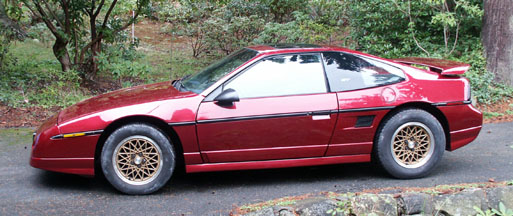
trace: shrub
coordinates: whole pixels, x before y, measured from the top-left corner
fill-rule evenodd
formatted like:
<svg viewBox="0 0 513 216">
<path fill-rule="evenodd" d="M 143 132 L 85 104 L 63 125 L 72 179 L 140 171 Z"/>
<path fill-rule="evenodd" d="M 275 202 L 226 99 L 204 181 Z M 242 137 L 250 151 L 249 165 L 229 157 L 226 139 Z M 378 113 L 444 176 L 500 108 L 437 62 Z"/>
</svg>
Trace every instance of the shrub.
<svg viewBox="0 0 513 216">
<path fill-rule="evenodd" d="M 151 69 L 150 65 L 136 61 L 142 58 L 142 54 L 136 52 L 135 45 L 128 45 L 121 43 L 118 44 L 112 45 L 105 48 L 103 52 L 99 53 L 97 57 L 98 64 L 98 68 L 102 74 L 107 75 L 111 75 L 113 79 L 117 80 L 119 84 L 125 87 L 130 86 L 129 82 L 144 80 Z"/>
</svg>

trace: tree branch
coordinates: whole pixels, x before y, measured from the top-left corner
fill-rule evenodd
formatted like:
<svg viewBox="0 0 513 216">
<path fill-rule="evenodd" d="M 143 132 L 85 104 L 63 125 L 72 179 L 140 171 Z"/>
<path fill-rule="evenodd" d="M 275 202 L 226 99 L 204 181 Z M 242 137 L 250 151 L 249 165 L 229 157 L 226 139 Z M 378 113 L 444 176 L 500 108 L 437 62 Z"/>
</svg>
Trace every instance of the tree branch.
<svg viewBox="0 0 513 216">
<path fill-rule="evenodd" d="M 105 0 L 102 0 L 100 3 L 100 4 L 97 9 L 95 13 L 94 11 L 94 17 L 97 17 L 99 13 L 100 13 L 103 6 L 105 2 Z"/>
<path fill-rule="evenodd" d="M 83 62 L 85 55 L 86 51 L 89 49 L 96 43 L 102 39 L 103 39 L 104 36 L 101 32 L 95 39 L 90 42 L 85 46 L 81 49 L 80 58 L 80 62 Z M 112 32 L 113 35 L 119 33 L 119 32 L 124 30 L 128 27 L 133 23 L 135 22 L 135 21 L 138 17 L 142 8 L 142 5 L 139 5 L 135 14 L 133 18 L 128 22 L 126 24 Z M 113 1 L 118 1 L 116 0 L 115 0 Z"/>
<path fill-rule="evenodd" d="M 452 48 L 450 52 L 447 54 L 448 56 L 452 54 L 453 50 L 454 51 L 457 44 L 459 32 L 460 22 L 458 22 L 456 30 L 455 40 Z"/>
<path fill-rule="evenodd" d="M 429 56 L 430 56 L 430 53 L 422 47 L 415 36 L 415 33 L 414 28 L 412 32 L 412 37 L 415 42 L 417 46 L 418 47 Z M 411 15 L 411 1 L 409 0 L 408 3 L 408 7 L 407 16 L 409 17 L 410 23 L 414 23 L 413 19 Z"/>
<path fill-rule="evenodd" d="M 56 14 L 48 4 L 47 1 L 43 1 L 45 5 L 51 16 L 53 16 L 53 17 L 59 25 L 60 26 L 62 27 L 60 28 L 64 28 L 64 25 L 63 24 L 59 18 Z"/>
<path fill-rule="evenodd" d="M 113 10 L 114 6 L 117 4 L 117 0 L 113 0 L 113 1 L 110 6 L 104 18 L 103 25 L 102 23 L 102 28 L 105 28 L 106 25 L 110 15 Z"/>
<path fill-rule="evenodd" d="M 52 33 L 55 37 L 62 40 L 63 39 L 60 34 L 59 34 L 57 29 L 53 24 L 48 18 L 48 16 L 43 9 L 40 4 L 39 1 L 34 0 L 34 6 L 35 6 L 40 17 L 47 26 Z M 25 2 L 27 7 L 35 14 L 35 11 Z"/>
</svg>

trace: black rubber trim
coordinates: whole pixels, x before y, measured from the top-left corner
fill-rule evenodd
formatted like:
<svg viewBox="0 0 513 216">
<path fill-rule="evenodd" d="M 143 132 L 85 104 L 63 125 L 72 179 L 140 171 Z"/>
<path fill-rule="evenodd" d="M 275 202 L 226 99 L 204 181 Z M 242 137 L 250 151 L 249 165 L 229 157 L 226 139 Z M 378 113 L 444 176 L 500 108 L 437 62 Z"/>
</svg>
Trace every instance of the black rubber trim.
<svg viewBox="0 0 513 216">
<path fill-rule="evenodd" d="M 317 115 L 326 115 L 338 112 L 335 110 L 326 110 L 324 111 L 300 112 L 296 113 L 292 113 L 274 114 L 267 115 L 247 116 L 242 117 L 224 118 L 216 119 L 200 120 L 196 122 L 199 124 L 210 123 L 223 122 L 238 121 L 245 120 L 249 120 L 264 119 L 273 118 L 294 117 L 302 116 Z"/>
<path fill-rule="evenodd" d="M 94 130 L 96 131 L 91 131 L 79 132 L 63 134 L 56 135 L 50 138 L 53 139 L 60 139 L 64 138 L 64 135 L 71 134 L 80 133 L 84 133 L 85 135 L 83 136 L 87 136 L 100 134 L 104 131 L 102 130 Z M 71 137 L 69 138 L 73 138 L 75 137 Z"/>
<path fill-rule="evenodd" d="M 170 126 L 182 126 L 193 125 L 197 123 L 193 121 L 192 121 L 188 122 L 172 122 L 167 124 Z"/>
<path fill-rule="evenodd" d="M 395 108 L 395 106 L 387 106 L 385 107 L 373 107 L 365 108 L 347 109 L 343 109 L 338 111 L 339 113 L 352 112 L 359 112 L 370 111 L 387 110 Z"/>
<path fill-rule="evenodd" d="M 466 100 L 468 101 L 458 101 L 444 102 L 432 103 L 433 106 L 448 106 L 459 105 L 463 105 L 472 104 L 472 101 L 470 100 Z M 457 104 L 460 103 L 462 104 Z M 452 105 L 449 105 L 450 104 Z"/>
</svg>

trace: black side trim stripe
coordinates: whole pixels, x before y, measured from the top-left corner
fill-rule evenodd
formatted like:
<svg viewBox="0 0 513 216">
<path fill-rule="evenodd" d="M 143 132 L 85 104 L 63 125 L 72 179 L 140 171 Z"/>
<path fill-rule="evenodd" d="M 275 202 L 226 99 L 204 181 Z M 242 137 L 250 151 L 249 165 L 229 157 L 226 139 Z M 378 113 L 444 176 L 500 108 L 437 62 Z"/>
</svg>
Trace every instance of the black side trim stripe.
<svg viewBox="0 0 513 216">
<path fill-rule="evenodd" d="M 249 120 L 264 119 L 273 118 L 290 117 L 305 116 L 312 115 L 313 112 L 302 112 L 300 113 L 294 113 L 274 114 L 268 115 L 248 116 L 241 117 L 225 118 L 216 119 L 200 120 L 196 122 L 199 124 L 206 123 L 225 122 L 234 121 Z"/>
<path fill-rule="evenodd" d="M 276 114 L 264 115 L 248 116 L 240 117 L 226 118 L 216 119 L 200 120 L 196 123 L 200 124 L 205 123 L 224 122 L 235 121 L 248 120 L 265 119 L 272 118 L 293 117 L 301 116 L 320 115 L 327 115 L 339 112 L 336 110 L 325 110 L 323 111 L 302 112 L 294 113 L 290 113 Z"/>
<path fill-rule="evenodd" d="M 168 123 L 169 126 L 180 126 L 193 125 L 197 123 L 193 121 L 192 121 L 188 122 L 176 122 Z"/>
<path fill-rule="evenodd" d="M 446 102 L 432 103 L 433 106 L 444 106 L 459 105 L 463 105 L 472 104 L 472 101 L 470 100 L 466 101 L 456 101 Z"/>
<path fill-rule="evenodd" d="M 82 136 L 87 136 L 100 134 L 104 131 L 102 130 L 96 130 L 94 131 L 90 131 L 80 132 L 64 134 L 54 135 L 56 136 L 51 137 L 51 139 L 59 139 L 64 138 L 65 135 L 78 134 L 83 133 L 84 135 Z"/>
<path fill-rule="evenodd" d="M 338 112 L 340 113 L 351 112 L 357 112 L 372 111 L 387 110 L 395 108 L 395 106 L 388 106 L 386 107 L 374 107 L 364 108 L 348 109 L 339 110 Z"/>
</svg>

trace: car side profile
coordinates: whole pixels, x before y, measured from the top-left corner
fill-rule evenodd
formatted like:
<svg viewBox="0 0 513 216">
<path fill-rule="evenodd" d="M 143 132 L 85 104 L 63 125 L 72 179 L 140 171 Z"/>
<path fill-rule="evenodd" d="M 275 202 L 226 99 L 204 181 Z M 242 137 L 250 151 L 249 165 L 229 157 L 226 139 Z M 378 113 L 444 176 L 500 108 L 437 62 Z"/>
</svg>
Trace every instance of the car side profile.
<svg viewBox="0 0 513 216">
<path fill-rule="evenodd" d="M 34 134 L 30 163 L 34 167 L 52 171 L 91 176 L 101 172 L 116 189 L 126 194 L 147 194 L 158 190 L 166 184 L 178 166 L 184 166 L 186 173 L 233 170 L 242 170 L 368 162 L 374 160 L 393 177 L 406 179 L 426 176 L 441 159 L 445 150 L 453 151 L 473 141 L 479 134 L 482 124 L 482 114 L 471 104 L 471 92 L 468 80 L 460 76 L 471 67 L 463 63 L 439 59 L 421 58 L 386 59 L 343 48 L 331 46 L 277 44 L 253 46 L 239 50 L 194 75 L 177 80 L 122 89 L 85 100 L 63 110 L 43 123 Z"/>
</svg>

